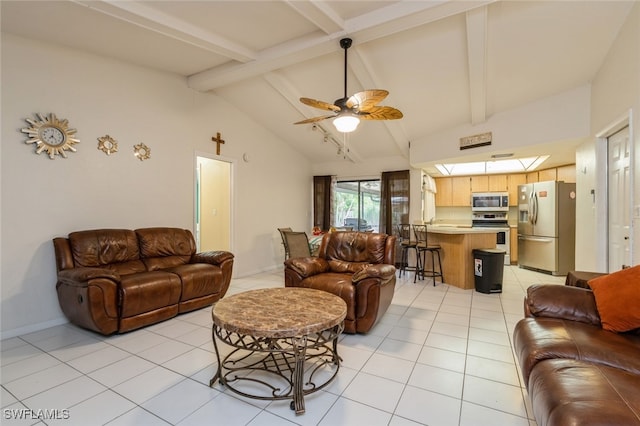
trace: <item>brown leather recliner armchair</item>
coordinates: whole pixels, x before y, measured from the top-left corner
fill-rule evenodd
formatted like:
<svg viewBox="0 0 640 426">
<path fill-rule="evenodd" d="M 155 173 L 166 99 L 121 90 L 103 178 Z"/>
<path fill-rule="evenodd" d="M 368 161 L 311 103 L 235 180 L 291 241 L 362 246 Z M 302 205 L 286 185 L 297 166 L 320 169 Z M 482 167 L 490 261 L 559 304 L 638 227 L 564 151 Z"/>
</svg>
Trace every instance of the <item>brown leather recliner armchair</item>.
<svg viewBox="0 0 640 426">
<path fill-rule="evenodd" d="M 347 312 L 344 331 L 348 333 L 366 333 L 373 327 L 386 311 L 391 303 L 394 293 L 396 280 L 394 263 L 395 255 L 396 237 L 384 234 L 355 232 L 336 232 L 326 234 L 322 240 L 317 257 L 292 258 L 285 261 L 285 287 L 304 287 L 327 291 L 341 297 L 347 303 Z"/>
</svg>

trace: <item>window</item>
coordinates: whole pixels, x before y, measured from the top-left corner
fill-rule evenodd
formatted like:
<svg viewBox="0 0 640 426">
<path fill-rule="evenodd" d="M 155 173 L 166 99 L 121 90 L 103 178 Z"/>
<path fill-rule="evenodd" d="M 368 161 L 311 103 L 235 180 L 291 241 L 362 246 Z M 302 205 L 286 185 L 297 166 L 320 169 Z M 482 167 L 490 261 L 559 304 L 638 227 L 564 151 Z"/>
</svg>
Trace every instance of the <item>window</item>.
<svg viewBox="0 0 640 426">
<path fill-rule="evenodd" d="M 355 180 L 351 181 L 338 181 L 335 188 L 334 207 L 334 222 L 333 226 L 339 227 L 346 226 L 351 226 L 354 230 L 378 232 L 379 228 L 380 206 L 380 180 Z"/>
</svg>

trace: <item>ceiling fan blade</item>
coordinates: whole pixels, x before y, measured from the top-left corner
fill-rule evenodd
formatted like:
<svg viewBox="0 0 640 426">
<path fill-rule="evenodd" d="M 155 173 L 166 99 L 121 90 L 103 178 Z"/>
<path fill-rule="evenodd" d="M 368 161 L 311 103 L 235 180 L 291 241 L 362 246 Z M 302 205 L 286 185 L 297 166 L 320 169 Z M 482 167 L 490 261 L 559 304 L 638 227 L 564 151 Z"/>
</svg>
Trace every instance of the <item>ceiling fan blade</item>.
<svg viewBox="0 0 640 426">
<path fill-rule="evenodd" d="M 321 116 L 310 118 L 294 123 L 295 124 L 303 124 L 312 123 L 324 120 L 324 119 L 333 118 L 337 115 L 331 115 Z"/>
<path fill-rule="evenodd" d="M 347 97 L 347 52 L 353 41 L 349 38 L 344 38 L 340 40 L 340 45 L 344 50 L 344 97 L 337 100 L 333 104 L 309 98 L 299 98 L 303 104 L 319 109 L 331 111 L 338 114 L 317 117 L 306 119 L 293 124 L 301 124 L 312 123 L 331 118 L 335 118 L 344 112 L 350 115 L 355 115 L 364 120 L 388 120 L 399 119 L 403 117 L 402 112 L 397 109 L 386 106 L 376 106 L 389 95 L 389 91 L 381 89 L 372 89 L 366 90 L 356 93 L 350 97 Z M 346 132 L 354 131 L 355 127 L 348 130 L 339 130 Z"/>
<path fill-rule="evenodd" d="M 348 108 L 355 109 L 365 112 L 372 108 L 384 99 L 386 98 L 389 93 L 388 91 L 380 89 L 373 89 L 369 90 L 366 90 L 355 94 L 348 98 L 346 105 Z"/>
<path fill-rule="evenodd" d="M 397 109 L 392 107 L 386 106 L 371 107 L 366 113 L 358 114 L 358 118 L 365 120 L 387 120 L 400 119 L 403 117 L 403 113 Z"/>
<path fill-rule="evenodd" d="M 320 109 L 333 111 L 338 112 L 342 109 L 340 107 L 333 104 L 330 104 L 326 102 L 313 99 L 309 98 L 302 97 L 300 100 L 303 104 L 316 108 Z"/>
</svg>

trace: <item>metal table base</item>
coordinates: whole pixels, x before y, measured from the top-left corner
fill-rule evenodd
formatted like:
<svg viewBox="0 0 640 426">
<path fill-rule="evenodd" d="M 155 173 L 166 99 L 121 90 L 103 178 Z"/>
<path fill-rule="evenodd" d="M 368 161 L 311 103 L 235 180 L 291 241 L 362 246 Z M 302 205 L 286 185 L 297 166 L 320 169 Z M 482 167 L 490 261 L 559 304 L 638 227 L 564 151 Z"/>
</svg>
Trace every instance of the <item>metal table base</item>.
<svg viewBox="0 0 640 426">
<path fill-rule="evenodd" d="M 218 364 L 217 370 L 210 382 L 211 387 L 217 380 L 232 391 L 245 397 L 263 400 L 276 400 L 293 399 L 289 407 L 299 415 L 305 412 L 304 397 L 325 387 L 335 378 L 339 369 L 341 360 L 337 352 L 337 339 L 345 327 L 342 322 L 336 326 L 319 332 L 297 337 L 277 338 L 259 337 L 227 331 L 213 323 L 212 336 Z M 217 340 L 233 348 L 231 352 L 223 356 L 218 345 Z M 255 392 L 261 389 L 262 393 Z"/>
</svg>

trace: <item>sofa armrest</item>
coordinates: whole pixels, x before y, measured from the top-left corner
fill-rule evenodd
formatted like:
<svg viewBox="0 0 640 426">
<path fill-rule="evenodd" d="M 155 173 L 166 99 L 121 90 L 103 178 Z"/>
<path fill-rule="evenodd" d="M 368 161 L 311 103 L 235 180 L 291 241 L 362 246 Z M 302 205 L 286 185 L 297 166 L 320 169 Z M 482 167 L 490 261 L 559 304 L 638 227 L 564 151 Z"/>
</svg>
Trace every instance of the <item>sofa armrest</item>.
<svg viewBox="0 0 640 426">
<path fill-rule="evenodd" d="M 56 290 L 60 307 L 69 321 L 79 326 L 107 335 L 118 331 L 120 314 L 121 279 L 119 274 L 109 269 L 103 268 L 82 267 L 58 271 Z"/>
<path fill-rule="evenodd" d="M 191 259 L 190 263 L 206 263 L 214 265 L 220 265 L 226 261 L 234 258 L 233 254 L 227 251 L 208 251 L 194 254 Z"/>
<path fill-rule="evenodd" d="M 386 264 L 374 264 L 366 267 L 355 273 L 352 278 L 352 282 L 356 284 L 368 278 L 379 278 L 383 282 L 387 282 L 391 277 L 395 276 L 396 269 L 394 266 Z"/>
<path fill-rule="evenodd" d="M 220 292 L 220 298 L 224 297 L 230 285 L 232 275 L 234 260 L 234 254 L 230 252 L 221 250 L 217 251 L 207 251 L 193 254 L 190 260 L 190 264 L 199 263 L 204 263 L 219 267 L 222 271 L 223 282 Z"/>
<path fill-rule="evenodd" d="M 121 281 L 120 276 L 117 272 L 106 268 L 82 267 L 79 268 L 67 269 L 58 272 L 58 281 L 71 285 L 86 285 L 92 280 L 101 278 L 111 280 L 118 284 Z"/>
<path fill-rule="evenodd" d="M 527 290 L 527 296 L 525 300 L 525 316 L 530 317 L 542 317 L 555 318 L 576 321 L 594 325 L 601 326 L 600 317 L 598 313 L 593 292 L 590 290 L 579 287 L 545 284 L 531 285 Z"/>
<path fill-rule="evenodd" d="M 565 281 L 565 285 L 569 286 L 580 287 L 590 289 L 588 282 L 589 280 L 608 274 L 604 273 L 583 271 L 569 271 L 566 277 Z"/>
<path fill-rule="evenodd" d="M 298 258 L 293 258 L 287 259 L 284 263 L 286 269 L 290 269 L 294 271 L 303 278 L 305 278 L 322 273 L 328 272 L 330 268 L 328 263 L 325 259 L 317 257 L 300 257 Z"/>
</svg>

